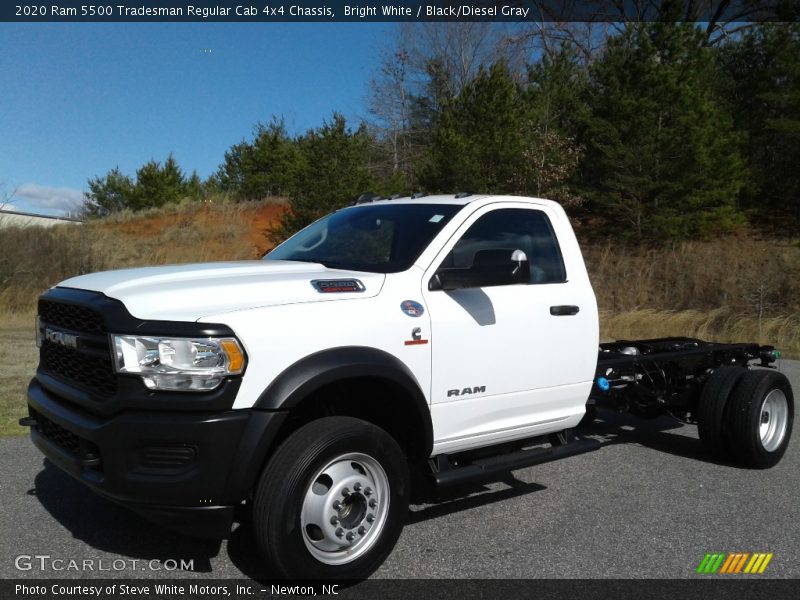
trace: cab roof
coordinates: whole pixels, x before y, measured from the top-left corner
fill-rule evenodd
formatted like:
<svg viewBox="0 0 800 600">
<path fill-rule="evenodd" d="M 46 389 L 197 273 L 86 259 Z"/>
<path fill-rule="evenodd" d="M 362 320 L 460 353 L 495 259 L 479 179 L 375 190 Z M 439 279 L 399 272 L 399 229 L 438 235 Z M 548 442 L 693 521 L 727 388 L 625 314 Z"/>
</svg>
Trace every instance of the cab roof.
<svg viewBox="0 0 800 600">
<path fill-rule="evenodd" d="M 416 194 L 412 196 L 407 196 L 388 198 L 381 197 L 375 194 L 363 194 L 352 206 L 366 205 L 407 204 L 437 204 L 463 206 L 480 201 L 490 201 L 494 199 L 506 201 L 511 201 L 515 200 L 543 205 L 558 205 L 558 203 L 547 199 L 523 196 L 517 196 L 501 194 L 479 194 L 459 193 L 457 194 L 446 194 L 428 195 Z"/>
<path fill-rule="evenodd" d="M 375 195 L 363 194 L 355 203 L 356 205 L 363 204 L 405 204 L 409 203 L 424 204 L 438 204 L 465 205 L 476 200 L 485 198 L 490 196 L 483 194 L 477 194 L 460 193 L 456 194 L 448 194 L 428 195 L 416 194 L 412 196 L 405 196 L 386 198 Z"/>
</svg>

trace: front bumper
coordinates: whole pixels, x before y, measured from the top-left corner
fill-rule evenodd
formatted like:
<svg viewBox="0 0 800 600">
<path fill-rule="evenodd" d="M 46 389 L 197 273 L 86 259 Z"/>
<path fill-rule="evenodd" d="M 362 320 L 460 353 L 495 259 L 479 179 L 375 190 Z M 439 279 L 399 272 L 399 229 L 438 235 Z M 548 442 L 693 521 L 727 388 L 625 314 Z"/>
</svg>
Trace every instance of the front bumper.
<svg viewBox="0 0 800 600">
<path fill-rule="evenodd" d="M 286 413 L 254 410 L 224 410 L 212 412 L 138 411 L 130 410 L 110 416 L 93 415 L 73 404 L 65 401 L 34 379 L 29 385 L 28 396 L 32 440 L 50 461 L 100 494 L 168 527 L 197 536 L 220 538 L 229 536 L 235 507 L 248 497 Z"/>
</svg>

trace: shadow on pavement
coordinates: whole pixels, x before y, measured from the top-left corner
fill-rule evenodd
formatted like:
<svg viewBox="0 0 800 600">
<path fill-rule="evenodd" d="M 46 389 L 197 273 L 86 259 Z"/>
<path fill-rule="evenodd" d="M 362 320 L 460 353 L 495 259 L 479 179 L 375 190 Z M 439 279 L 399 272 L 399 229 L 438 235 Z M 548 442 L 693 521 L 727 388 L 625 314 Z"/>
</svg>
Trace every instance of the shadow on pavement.
<svg viewBox="0 0 800 600">
<path fill-rule="evenodd" d="M 723 466 L 742 467 L 733 463 L 720 460 L 710 453 L 696 436 L 688 436 L 682 433 L 672 433 L 671 431 L 682 429 L 684 424 L 669 416 L 663 416 L 651 419 L 644 419 L 623 413 L 604 411 L 598 411 L 598 418 L 578 431 L 582 435 L 596 439 L 604 446 L 618 444 L 635 444 L 671 455 Z"/>
<path fill-rule="evenodd" d="M 133 512 L 99 496 L 45 460 L 43 470 L 37 474 L 34 488 L 27 493 L 36 496 L 46 510 L 76 538 L 101 551 L 146 561 L 176 559 L 193 560 L 195 573 L 212 573 L 211 559 L 220 554 L 221 541 L 197 539 L 174 533 L 147 521 Z M 731 463 L 720 462 L 705 450 L 699 439 L 671 431 L 681 429 L 684 425 L 669 417 L 645 420 L 623 414 L 601 411 L 598 419 L 580 430 L 581 435 L 597 439 L 603 446 L 617 444 L 636 444 L 673 455 L 727 466 Z M 406 524 L 410 525 L 462 511 L 480 507 L 546 489 L 542 484 L 522 482 L 509 473 L 489 481 L 505 483 L 507 487 L 500 489 L 489 487 L 486 482 L 459 486 L 452 489 L 440 491 L 429 487 L 415 497 Z M 261 564 L 246 509 L 242 510 L 227 546 L 227 552 L 231 561 L 245 576 L 263 582 L 275 579 Z M 180 576 L 180 572 L 171 572 L 171 576 Z"/>
<path fill-rule="evenodd" d="M 76 538 L 99 550 L 144 561 L 175 559 L 180 566 L 181 559 L 194 561 L 194 572 L 207 573 L 211 571 L 210 559 L 218 555 L 220 547 L 220 541 L 196 539 L 173 533 L 147 521 L 133 512 L 99 496 L 44 459 L 43 469 L 36 476 L 33 488 L 27 494 L 35 496 L 47 511 Z M 180 571 L 169 571 L 174 576 L 180 576 Z"/>
</svg>

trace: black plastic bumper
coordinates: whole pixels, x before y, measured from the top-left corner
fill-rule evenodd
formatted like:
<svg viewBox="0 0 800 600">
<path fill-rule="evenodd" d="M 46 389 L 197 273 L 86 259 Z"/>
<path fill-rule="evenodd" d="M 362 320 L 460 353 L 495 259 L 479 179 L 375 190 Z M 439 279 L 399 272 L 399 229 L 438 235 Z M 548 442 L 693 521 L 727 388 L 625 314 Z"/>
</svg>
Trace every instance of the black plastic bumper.
<svg viewBox="0 0 800 600">
<path fill-rule="evenodd" d="M 50 461 L 100 494 L 166 526 L 195 536 L 220 538 L 229 536 L 235 507 L 247 498 L 286 413 L 250 410 L 230 410 L 215 412 L 129 411 L 106 417 L 93 415 L 59 398 L 34 379 L 28 387 L 29 416 L 36 421 L 31 427 L 31 439 Z"/>
</svg>

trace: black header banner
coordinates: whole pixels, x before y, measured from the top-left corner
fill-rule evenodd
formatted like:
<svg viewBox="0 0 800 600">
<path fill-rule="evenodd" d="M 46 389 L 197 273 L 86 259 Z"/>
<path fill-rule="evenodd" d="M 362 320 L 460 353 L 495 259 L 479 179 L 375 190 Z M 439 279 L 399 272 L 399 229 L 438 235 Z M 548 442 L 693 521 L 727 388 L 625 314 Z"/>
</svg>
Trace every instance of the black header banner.
<svg viewBox="0 0 800 600">
<path fill-rule="evenodd" d="M 674 6 L 670 15 L 673 20 L 698 21 L 777 21 L 796 20 L 798 12 L 796 0 L 637 0 L 455 0 L 448 1 L 434 0 L 254 0 L 250 1 L 164 0 L 96 0 L 93 5 L 90 0 L 17 0 L 0 3 L 0 21 L 7 22 L 332 22 L 492 21 L 497 22 L 617 22 L 633 20 L 645 21 L 660 19 L 667 4 Z"/>
</svg>

